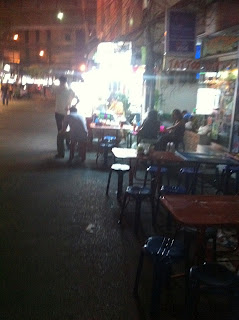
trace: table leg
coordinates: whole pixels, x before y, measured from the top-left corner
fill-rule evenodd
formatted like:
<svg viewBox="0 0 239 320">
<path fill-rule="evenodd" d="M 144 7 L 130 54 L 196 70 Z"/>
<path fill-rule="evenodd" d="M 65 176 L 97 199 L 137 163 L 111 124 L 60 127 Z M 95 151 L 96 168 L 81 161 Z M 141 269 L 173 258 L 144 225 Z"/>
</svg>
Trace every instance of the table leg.
<svg viewBox="0 0 239 320">
<path fill-rule="evenodd" d="M 130 167 L 129 174 L 129 186 L 133 185 L 134 170 L 135 169 L 133 165 L 132 164 L 132 159 L 130 159 L 129 162 Z"/>
</svg>

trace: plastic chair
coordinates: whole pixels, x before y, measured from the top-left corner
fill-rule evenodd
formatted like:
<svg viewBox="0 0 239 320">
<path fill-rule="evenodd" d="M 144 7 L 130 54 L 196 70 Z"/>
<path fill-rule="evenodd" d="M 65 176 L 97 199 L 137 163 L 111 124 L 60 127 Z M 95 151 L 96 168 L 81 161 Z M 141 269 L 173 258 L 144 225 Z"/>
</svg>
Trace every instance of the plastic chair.
<svg viewBox="0 0 239 320">
<path fill-rule="evenodd" d="M 126 164 L 122 164 L 116 163 L 112 165 L 109 173 L 107 185 L 106 191 L 106 195 L 108 195 L 111 178 L 113 172 L 116 172 L 118 176 L 118 183 L 117 194 L 117 198 L 118 200 L 121 198 L 123 186 L 123 177 L 125 173 L 129 172 L 130 168 L 130 166 Z"/>
<path fill-rule="evenodd" d="M 224 166 L 222 169 L 221 175 L 219 172 L 220 169 L 218 165 L 216 168 L 216 179 L 219 183 L 218 184 L 218 188 L 217 193 L 221 192 L 224 194 L 229 194 L 230 192 L 229 188 L 231 177 L 234 173 L 236 175 L 234 193 L 237 194 L 239 190 L 239 166 Z"/>
<path fill-rule="evenodd" d="M 203 172 L 200 170 L 197 171 L 196 176 L 195 173 L 196 168 L 194 167 L 183 167 L 185 168 L 181 168 L 179 172 L 179 183 L 181 183 L 183 179 L 183 176 L 185 176 L 185 180 L 184 178 L 185 184 L 185 188 L 188 189 L 190 184 L 190 179 L 195 179 L 194 182 L 194 188 L 191 193 L 195 193 L 196 191 L 196 185 L 199 177 L 201 180 L 201 194 L 203 194 L 204 189 Z"/>
<path fill-rule="evenodd" d="M 136 234 L 137 234 L 139 226 L 142 200 L 143 201 L 149 199 L 151 203 L 152 213 L 152 225 L 156 224 L 155 223 L 155 210 L 154 199 L 154 195 L 151 189 L 144 186 L 128 186 L 126 189 L 123 200 L 120 216 L 118 223 L 121 224 L 127 202 L 131 199 L 135 200 L 135 216 L 134 229 Z"/>
<path fill-rule="evenodd" d="M 150 173 L 151 177 L 150 182 L 151 188 L 155 193 L 156 191 L 157 185 L 161 185 L 163 177 L 165 174 L 167 177 L 167 182 L 169 185 L 169 180 L 168 169 L 165 167 L 161 167 L 160 170 L 160 181 L 157 181 L 158 166 L 150 166 L 146 169 L 144 179 L 144 185 L 145 187 L 147 183 L 148 173 Z"/>
<path fill-rule="evenodd" d="M 201 294 L 205 293 L 218 294 L 226 294 L 229 298 L 229 304 L 232 305 L 227 309 L 231 311 L 231 315 L 230 319 L 238 319 L 239 309 L 238 305 L 239 285 L 239 277 L 225 267 L 219 264 L 213 263 L 206 263 L 199 266 L 195 266 L 190 269 L 186 300 L 186 320 L 191 320 L 195 317 L 198 302 Z"/>
<path fill-rule="evenodd" d="M 186 241 L 175 240 L 175 238 L 160 236 L 155 236 L 148 238 L 141 250 L 135 279 L 133 292 L 135 297 L 138 298 L 138 291 L 140 279 L 143 267 L 144 257 L 149 257 L 153 264 L 153 278 L 152 282 L 151 303 L 150 312 L 152 316 L 157 316 L 157 319 L 160 319 L 160 298 L 162 289 L 165 285 L 169 283 L 172 272 L 172 266 L 177 263 L 184 261 L 185 263 L 185 273 L 189 268 L 189 246 L 185 245 L 186 243 L 190 245 L 190 241 L 184 242 Z"/>
<path fill-rule="evenodd" d="M 106 167 L 108 163 L 108 155 L 109 151 L 111 151 L 113 147 L 115 147 L 117 144 L 116 136 L 105 136 L 98 144 L 98 148 L 96 158 L 96 165 L 98 162 L 98 158 L 103 152 L 104 164 Z"/>
</svg>

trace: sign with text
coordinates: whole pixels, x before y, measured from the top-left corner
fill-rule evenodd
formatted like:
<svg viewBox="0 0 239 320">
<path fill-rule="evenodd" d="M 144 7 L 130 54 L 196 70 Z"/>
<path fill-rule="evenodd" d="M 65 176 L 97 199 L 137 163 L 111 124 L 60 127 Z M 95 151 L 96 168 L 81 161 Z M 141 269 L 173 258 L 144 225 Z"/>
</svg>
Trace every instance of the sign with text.
<svg viewBox="0 0 239 320">
<path fill-rule="evenodd" d="M 186 11 L 182 11 L 170 10 L 167 15 L 167 38 L 166 49 L 167 53 L 179 54 L 194 55 L 195 51 L 196 26 L 196 16 L 194 13 Z"/>
<path fill-rule="evenodd" d="M 239 39 L 239 37 L 235 36 L 229 36 L 220 36 L 212 38 L 203 39 L 203 44 L 202 57 L 210 56 L 229 52 L 236 52 L 238 47 Z"/>
<path fill-rule="evenodd" d="M 185 71 L 206 72 L 218 72 L 219 63 L 217 59 L 211 60 L 206 60 L 206 61 L 184 57 L 176 57 L 178 56 L 170 57 L 166 56 L 165 63 L 165 70 L 170 71 Z"/>
<path fill-rule="evenodd" d="M 174 57 L 166 57 L 165 63 L 166 61 L 165 68 L 166 70 L 183 71 L 194 71 L 199 72 L 200 70 L 200 64 L 199 60 L 193 59 L 184 58 Z"/>
</svg>

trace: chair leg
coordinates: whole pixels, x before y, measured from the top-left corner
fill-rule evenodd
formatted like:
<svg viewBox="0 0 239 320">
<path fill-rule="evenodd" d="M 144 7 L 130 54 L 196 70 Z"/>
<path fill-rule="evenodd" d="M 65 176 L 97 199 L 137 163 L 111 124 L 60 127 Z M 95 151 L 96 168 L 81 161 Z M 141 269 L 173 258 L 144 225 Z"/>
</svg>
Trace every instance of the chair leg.
<svg viewBox="0 0 239 320">
<path fill-rule="evenodd" d="M 139 282 L 142 270 L 144 258 L 144 252 L 142 248 L 141 253 L 139 259 L 136 275 L 135 282 L 134 281 L 134 286 L 133 293 L 135 297 L 138 297 L 138 290 Z"/>
<path fill-rule="evenodd" d="M 75 148 L 76 142 L 75 141 L 71 141 L 70 148 L 70 156 L 69 160 L 72 160 L 74 158 Z"/>
<path fill-rule="evenodd" d="M 126 206 L 126 202 L 128 197 L 127 193 L 125 193 L 121 209 L 120 217 L 118 223 L 121 224 L 124 213 L 125 208 Z"/>
<path fill-rule="evenodd" d="M 216 262 L 217 258 L 216 259 L 217 251 L 217 237 L 214 237 L 213 240 L 213 249 L 212 247 L 213 253 L 213 261 Z"/>
<path fill-rule="evenodd" d="M 109 187 L 112 173 L 112 170 L 110 170 L 108 178 L 107 186 L 106 191 L 106 195 L 108 195 Z"/>
<path fill-rule="evenodd" d="M 141 200 L 140 199 L 136 199 L 135 215 L 135 223 L 134 227 L 136 235 L 138 232 L 138 231 L 140 219 L 141 204 Z"/>
<path fill-rule="evenodd" d="M 161 290 L 163 285 L 164 279 L 165 274 L 167 266 L 166 266 L 156 258 L 154 262 L 153 269 L 153 274 L 152 291 L 151 304 L 151 308 L 150 310 L 151 316 L 156 317 L 155 319 L 160 319 L 160 304 Z"/>
<path fill-rule="evenodd" d="M 151 200 L 152 214 L 152 225 L 154 226 L 156 223 L 156 214 L 155 209 L 154 196 L 152 196 L 150 200 Z"/>
<path fill-rule="evenodd" d="M 106 165 L 107 167 L 108 161 L 108 147 L 104 147 L 103 155 L 104 159 L 104 163 L 103 161 L 105 167 Z"/>
<path fill-rule="evenodd" d="M 145 187 L 147 183 L 147 180 L 148 172 L 146 169 L 145 173 L 143 186 Z"/>
<path fill-rule="evenodd" d="M 124 173 L 122 172 L 118 172 L 118 181 L 117 196 L 118 201 L 120 198 L 121 198 L 123 186 L 123 177 Z"/>
<path fill-rule="evenodd" d="M 199 282 L 191 277 L 189 279 L 188 287 L 186 288 L 187 292 L 186 296 L 186 300 L 185 307 L 186 305 L 185 316 L 185 320 L 193 320 L 194 317 L 196 312 L 196 307 L 199 300 Z"/>
</svg>

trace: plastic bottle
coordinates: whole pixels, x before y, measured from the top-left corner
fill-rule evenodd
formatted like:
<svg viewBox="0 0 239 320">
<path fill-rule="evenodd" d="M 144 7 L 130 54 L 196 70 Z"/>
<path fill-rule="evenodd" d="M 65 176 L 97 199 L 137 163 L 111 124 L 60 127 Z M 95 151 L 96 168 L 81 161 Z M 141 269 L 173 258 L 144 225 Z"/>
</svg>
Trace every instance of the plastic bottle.
<svg viewBox="0 0 239 320">
<path fill-rule="evenodd" d="M 170 142 L 168 142 L 166 147 L 166 151 L 170 151 L 170 146 L 171 148 Z"/>
</svg>

